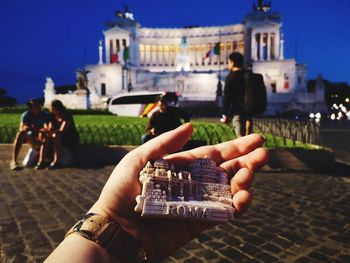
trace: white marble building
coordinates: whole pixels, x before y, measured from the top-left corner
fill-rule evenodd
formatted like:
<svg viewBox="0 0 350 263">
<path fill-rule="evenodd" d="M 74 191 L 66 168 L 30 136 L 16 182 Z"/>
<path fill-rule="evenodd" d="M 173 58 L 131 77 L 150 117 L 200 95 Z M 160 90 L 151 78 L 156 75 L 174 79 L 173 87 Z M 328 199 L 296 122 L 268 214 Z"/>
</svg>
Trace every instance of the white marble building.
<svg viewBox="0 0 350 263">
<path fill-rule="evenodd" d="M 316 88 L 316 93 L 307 93 L 307 65 L 298 64 L 295 59 L 284 59 L 284 43 L 281 14 L 270 10 L 271 4 L 258 0 L 251 13 L 245 16 L 242 23 L 223 26 L 176 28 L 147 28 L 140 25 L 129 11 L 123 13 L 119 12 L 116 18 L 104 33 L 104 59 L 101 41 L 99 48 L 99 63 L 95 65 L 86 65 L 85 69 L 89 71 L 88 78 L 88 87 L 92 96 L 89 106 L 97 108 L 106 107 L 104 102 L 108 98 L 127 91 L 152 90 L 177 91 L 181 94 L 180 101 L 215 101 L 217 85 L 219 77 L 224 82 L 227 72 L 228 55 L 235 50 L 244 54 L 246 65 L 254 71 L 263 74 L 268 93 L 268 107 L 267 114 L 275 114 L 290 109 L 301 108 L 306 111 L 318 110 L 318 105 L 324 105 L 323 89 Z M 206 54 L 219 42 L 220 54 L 205 58 Z M 129 48 L 129 59 L 126 65 L 122 58 L 125 47 Z"/>
</svg>

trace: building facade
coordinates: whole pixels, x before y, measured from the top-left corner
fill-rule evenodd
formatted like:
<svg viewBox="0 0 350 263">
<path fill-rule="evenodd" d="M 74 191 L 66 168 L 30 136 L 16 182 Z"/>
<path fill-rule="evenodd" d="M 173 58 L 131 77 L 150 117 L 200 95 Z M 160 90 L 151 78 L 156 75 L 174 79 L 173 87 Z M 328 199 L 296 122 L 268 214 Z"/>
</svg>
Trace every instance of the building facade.
<svg viewBox="0 0 350 263">
<path fill-rule="evenodd" d="M 282 19 L 279 13 L 271 11 L 271 2 L 267 3 L 259 0 L 253 6 L 252 12 L 245 16 L 242 23 L 223 26 L 175 28 L 152 28 L 142 27 L 127 9 L 124 13 L 119 12 L 115 20 L 109 24 L 109 28 L 104 33 L 104 46 L 100 41 L 99 52 L 99 63 L 95 65 L 86 65 L 88 84 L 88 88 L 93 96 L 93 101 L 90 105 L 97 108 L 105 107 L 104 102 L 109 98 L 124 92 L 145 90 L 156 91 L 161 90 L 178 92 L 180 96 L 180 102 L 211 102 L 217 100 L 219 80 L 223 86 L 225 77 L 228 73 L 227 67 L 229 54 L 235 51 L 244 54 L 246 67 L 251 68 L 254 72 L 263 74 L 268 96 L 268 108 L 266 114 L 274 114 L 297 107 L 301 107 L 306 111 L 315 111 L 318 105 L 323 103 L 324 99 L 318 101 L 320 96 L 315 94 L 325 92 L 316 88 L 314 94 L 307 94 L 307 69 L 306 65 L 300 64 L 294 59 L 284 59 L 284 40 L 282 26 Z M 211 52 L 216 48 L 216 52 Z"/>
</svg>

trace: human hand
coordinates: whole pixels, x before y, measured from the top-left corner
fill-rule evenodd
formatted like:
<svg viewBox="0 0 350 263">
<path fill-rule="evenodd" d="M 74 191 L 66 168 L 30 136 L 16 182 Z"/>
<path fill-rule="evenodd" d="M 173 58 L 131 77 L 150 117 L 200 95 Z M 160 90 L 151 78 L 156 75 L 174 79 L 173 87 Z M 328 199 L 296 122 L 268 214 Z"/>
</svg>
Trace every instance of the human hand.
<svg viewBox="0 0 350 263">
<path fill-rule="evenodd" d="M 149 160 L 154 160 L 181 149 L 192 135 L 192 125 L 187 123 L 172 131 L 165 133 L 146 143 L 126 155 L 116 167 L 107 182 L 98 200 L 90 211 L 110 218 L 118 222 L 126 232 L 139 241 L 151 261 L 158 261 L 169 255 L 208 228 L 214 225 L 213 223 L 182 221 L 177 221 L 166 219 L 145 219 L 133 210 L 136 204 L 135 197 L 141 193 L 141 185 L 138 179 L 140 171 Z M 207 157 L 213 160 L 229 174 L 234 205 L 239 214 L 246 210 L 251 200 L 251 195 L 248 190 L 253 180 L 253 172 L 266 164 L 268 157 L 267 151 L 260 148 L 265 141 L 261 135 L 251 135 L 213 146 L 205 146 L 188 151 L 171 154 L 165 157 L 178 168 L 185 167 L 192 159 Z"/>
<path fill-rule="evenodd" d="M 224 123 L 228 123 L 229 121 L 229 119 L 226 115 L 222 115 L 222 118 L 220 118 L 220 122 Z"/>
<path fill-rule="evenodd" d="M 155 128 L 151 128 L 153 129 L 150 129 L 150 134 L 154 136 L 156 135 L 156 133 Z"/>
</svg>

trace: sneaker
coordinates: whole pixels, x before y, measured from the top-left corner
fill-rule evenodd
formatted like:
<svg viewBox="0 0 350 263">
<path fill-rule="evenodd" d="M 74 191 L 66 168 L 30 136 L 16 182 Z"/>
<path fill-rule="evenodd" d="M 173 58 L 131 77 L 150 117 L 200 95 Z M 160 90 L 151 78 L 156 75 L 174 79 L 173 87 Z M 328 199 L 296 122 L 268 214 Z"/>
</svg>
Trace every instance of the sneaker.
<svg viewBox="0 0 350 263">
<path fill-rule="evenodd" d="M 13 170 L 19 170 L 23 168 L 23 167 L 18 164 L 17 162 L 13 161 L 11 161 L 10 164 L 10 169 Z"/>
<path fill-rule="evenodd" d="M 53 162 L 48 166 L 49 171 L 50 170 L 54 170 L 57 169 L 61 167 L 59 163 Z"/>
<path fill-rule="evenodd" d="M 34 169 L 39 170 L 45 169 L 47 166 L 47 164 L 43 162 L 38 162 L 36 166 L 35 165 Z"/>
</svg>

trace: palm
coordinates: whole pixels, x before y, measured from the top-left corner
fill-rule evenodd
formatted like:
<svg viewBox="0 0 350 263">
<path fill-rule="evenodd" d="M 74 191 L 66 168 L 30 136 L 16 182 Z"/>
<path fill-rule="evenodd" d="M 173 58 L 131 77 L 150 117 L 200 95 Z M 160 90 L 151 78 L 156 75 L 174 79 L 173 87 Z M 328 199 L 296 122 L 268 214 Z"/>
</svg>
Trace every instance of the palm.
<svg viewBox="0 0 350 263">
<path fill-rule="evenodd" d="M 202 223 L 187 221 L 177 221 L 162 219 L 141 218 L 140 215 L 134 212 L 134 208 L 136 204 L 135 197 L 141 193 L 141 186 L 138 180 L 138 176 L 140 171 L 149 160 L 162 157 L 167 153 L 174 152 L 182 147 L 190 137 L 192 133 L 191 125 L 187 124 L 171 132 L 162 135 L 150 141 L 127 155 L 118 165 L 113 172 L 101 194 L 100 198 L 98 202 L 104 211 L 115 220 L 120 223 L 125 230 L 140 242 L 149 257 L 155 260 L 161 259 L 169 255 L 177 249 L 195 237 L 201 232 L 214 224 L 210 223 Z M 247 143 L 240 145 L 236 143 L 229 142 L 215 146 L 208 146 L 195 149 L 191 151 L 176 153 L 166 157 L 178 167 L 182 166 L 195 158 L 207 156 L 212 159 L 232 176 L 240 169 L 244 167 L 248 168 L 253 171 L 265 163 L 267 159 L 267 155 L 265 151 L 261 151 L 252 156 L 254 150 L 262 145 L 263 140 L 260 136 L 256 136 Z M 243 210 L 249 203 L 250 199 L 249 193 L 244 190 L 249 187 L 252 177 L 250 171 L 241 172 L 242 176 L 236 180 L 231 180 L 232 191 L 234 204 L 239 211 Z"/>
</svg>

